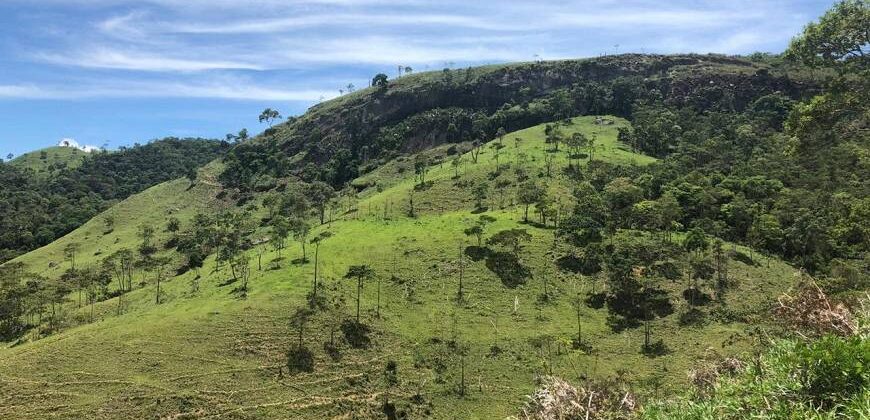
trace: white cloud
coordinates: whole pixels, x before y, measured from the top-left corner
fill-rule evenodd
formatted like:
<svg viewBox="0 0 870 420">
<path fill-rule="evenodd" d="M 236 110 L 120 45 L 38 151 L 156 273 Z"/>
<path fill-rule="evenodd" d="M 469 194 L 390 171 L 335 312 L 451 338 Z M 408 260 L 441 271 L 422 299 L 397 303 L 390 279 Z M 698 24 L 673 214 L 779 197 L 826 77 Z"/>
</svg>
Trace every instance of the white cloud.
<svg viewBox="0 0 870 420">
<path fill-rule="evenodd" d="M 710 28 L 735 25 L 734 24 L 764 17 L 756 12 L 747 10 L 740 13 L 721 10 L 689 10 L 685 9 L 671 10 L 626 9 L 622 10 L 616 9 L 599 10 L 588 12 L 566 13 L 551 14 L 547 20 L 547 24 L 559 27 L 613 28 L 630 28 L 635 30 L 643 28 Z"/>
<path fill-rule="evenodd" d="M 218 23 L 188 23 L 178 22 L 161 24 L 158 29 L 169 33 L 213 34 L 252 33 L 268 33 L 285 32 L 302 28 L 325 26 L 338 27 L 345 26 L 363 26 L 370 28 L 392 26 L 413 26 L 430 25 L 460 27 L 488 30 L 514 30 L 519 29 L 509 25 L 468 16 L 441 14 L 416 13 L 398 14 L 366 13 L 343 13 L 341 14 L 311 14 L 278 18 L 226 21 Z"/>
<path fill-rule="evenodd" d="M 713 8 L 699 10 L 678 8 L 667 10 L 644 7 L 604 7 L 598 1 L 569 7 L 544 3 L 534 6 L 505 4 L 494 10 L 481 9 L 451 8 L 454 12 L 447 14 L 421 8 L 400 12 L 379 9 L 361 11 L 348 8 L 344 11 L 326 10 L 306 10 L 301 12 L 289 8 L 263 17 L 248 19 L 244 18 L 250 7 L 230 16 L 222 15 L 217 19 L 204 19 L 185 15 L 183 20 L 173 19 L 156 20 L 139 11 L 109 18 L 97 25 L 105 31 L 121 34 L 169 33 L 182 34 L 259 34 L 284 33 L 309 28 L 326 27 L 341 28 L 354 27 L 369 33 L 391 27 L 410 27 L 433 26 L 443 28 L 461 28 L 486 31 L 501 31 L 520 32 L 591 28 L 619 29 L 666 28 L 704 28 L 723 27 L 765 18 L 766 14 L 759 10 L 736 10 Z"/>
<path fill-rule="evenodd" d="M 177 71 L 184 72 L 227 69 L 263 70 L 263 67 L 254 64 L 238 61 L 233 61 L 202 59 L 190 59 L 173 57 L 156 53 L 144 52 L 146 53 L 122 51 L 117 49 L 101 47 L 66 53 L 37 53 L 34 57 L 49 63 L 82 67 L 147 71 Z"/>
<path fill-rule="evenodd" d="M 71 138 L 63 138 L 58 142 L 58 146 L 63 147 L 68 147 L 80 150 L 89 153 L 100 150 L 97 146 L 86 145 L 81 145 L 75 140 Z"/>
<path fill-rule="evenodd" d="M 22 98 L 37 99 L 49 96 L 38 87 L 31 84 L 27 85 L 0 85 L 0 98 Z"/>
<path fill-rule="evenodd" d="M 0 98 L 21 99 L 43 99 L 58 100 L 104 98 L 190 98 L 262 101 L 263 100 L 313 102 L 322 99 L 330 99 L 336 95 L 333 89 L 285 89 L 259 85 L 242 80 L 219 78 L 205 83 L 191 83 L 167 81 L 143 82 L 92 81 L 73 86 L 63 85 L 34 86 L 0 85 Z"/>
<path fill-rule="evenodd" d="M 27 77 L 0 86 L 0 98 L 67 99 L 111 97 L 176 97 L 308 101 L 330 96 L 333 89 L 320 87 L 343 84 L 335 81 L 313 81 L 312 77 L 334 77 L 337 70 L 347 72 L 338 78 L 358 80 L 379 69 L 408 64 L 416 68 L 439 67 L 446 62 L 469 64 L 530 60 L 535 53 L 546 59 L 590 56 L 622 43 L 618 51 L 740 53 L 780 45 L 799 29 L 805 18 L 781 12 L 790 8 L 767 2 L 695 0 L 662 4 L 648 0 L 562 0 L 466 2 L 444 0 L 440 2 L 369 0 L 154 0 L 44 0 L 50 4 L 78 6 L 86 17 L 71 31 L 66 23 L 47 26 L 39 35 L 53 41 L 20 46 L 19 51 L 32 51 L 25 59 L 66 67 L 39 83 L 30 83 Z M 256 75 L 237 79 L 220 78 L 225 74 Z"/>
</svg>

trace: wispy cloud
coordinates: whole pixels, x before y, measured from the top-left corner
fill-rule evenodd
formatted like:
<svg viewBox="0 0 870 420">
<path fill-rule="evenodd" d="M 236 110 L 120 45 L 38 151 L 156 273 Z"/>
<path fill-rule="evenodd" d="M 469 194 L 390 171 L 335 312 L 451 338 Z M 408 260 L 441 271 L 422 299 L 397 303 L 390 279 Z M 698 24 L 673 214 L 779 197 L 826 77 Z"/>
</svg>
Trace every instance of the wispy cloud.
<svg viewBox="0 0 870 420">
<path fill-rule="evenodd" d="M 285 32 L 303 28 L 321 27 L 325 26 L 334 27 L 345 27 L 350 26 L 371 28 L 375 26 L 425 26 L 458 27 L 487 30 L 518 30 L 507 23 L 491 22 L 477 17 L 445 14 L 427 14 L 411 13 L 407 14 L 355 13 L 342 13 L 340 14 L 316 14 L 278 18 L 243 20 L 215 23 L 204 22 L 198 23 L 167 23 L 160 26 L 161 31 L 172 33 L 211 34 L 253 33 L 268 33 Z"/>
<path fill-rule="evenodd" d="M 88 89 L 56 83 L 39 83 L 22 78 L 19 85 L 8 83 L 0 92 L 2 97 L 69 97 L 134 95 L 153 96 L 152 87 L 129 86 L 128 76 L 150 72 L 164 77 L 156 92 L 171 90 L 174 96 L 242 98 L 246 96 L 292 100 L 319 99 L 321 92 L 274 87 L 215 79 L 207 85 L 191 78 L 192 73 L 207 75 L 230 72 L 247 75 L 278 72 L 320 74 L 339 68 L 380 68 L 401 64 L 424 68 L 450 62 L 466 64 L 526 60 L 535 55 L 545 58 L 563 58 L 593 55 L 621 43 L 621 51 L 671 52 L 688 51 L 743 53 L 786 39 L 806 20 L 777 3 L 751 3 L 747 0 L 726 3 L 709 0 L 678 1 L 662 4 L 645 0 L 624 1 L 606 0 L 540 0 L 534 3 L 511 0 L 469 3 L 456 0 L 438 2 L 369 0 L 257 0 L 246 2 L 231 0 L 44 0 L 53 5 L 94 10 L 80 25 L 62 25 L 63 31 L 51 26 L 39 35 L 56 41 L 31 45 L 27 57 L 40 65 L 64 66 L 66 71 L 99 72 L 105 83 Z M 770 16 L 779 12 L 779 22 L 770 22 Z"/>
<path fill-rule="evenodd" d="M 37 86 L 33 85 L 0 85 L 0 98 L 14 99 L 67 100 L 109 98 L 202 98 L 250 101 L 287 101 L 310 102 L 333 98 L 337 94 L 331 89 L 307 89 L 291 90 L 246 83 L 223 83 L 219 82 L 201 83 L 161 82 L 92 82 L 73 87 L 54 85 Z"/>
<path fill-rule="evenodd" d="M 599 7 L 594 3 L 567 10 L 563 7 L 549 6 L 545 3 L 536 8 L 512 7 L 509 3 L 495 11 L 480 13 L 470 13 L 460 7 L 453 14 L 422 10 L 406 11 L 400 13 L 378 9 L 347 12 L 323 11 L 310 11 L 303 13 L 289 12 L 262 18 L 238 18 L 222 16 L 218 19 L 155 20 L 140 11 L 112 17 L 100 23 L 99 27 L 108 32 L 141 34 L 146 33 L 207 34 L 274 34 L 321 27 L 342 29 L 349 27 L 369 33 L 392 27 L 430 27 L 442 31 L 452 28 L 463 28 L 472 30 L 517 32 L 593 28 L 626 29 L 636 30 L 644 28 L 710 28 L 736 25 L 741 23 L 765 18 L 763 11 L 722 9 L 702 10 L 679 8 L 670 9 L 639 7 Z"/>
<path fill-rule="evenodd" d="M 750 10 L 739 12 L 724 10 L 696 10 L 686 9 L 664 10 L 655 10 L 632 8 L 613 8 L 605 10 L 597 10 L 580 13 L 563 13 L 553 14 L 548 17 L 547 24 L 562 28 L 580 27 L 585 28 L 630 28 L 636 30 L 644 28 L 704 28 L 708 29 L 734 25 L 764 17 L 761 13 Z"/>
<path fill-rule="evenodd" d="M 255 70 L 264 70 L 262 66 L 246 62 L 205 59 L 193 59 L 181 58 L 157 53 L 116 50 L 112 48 L 101 47 L 99 48 L 88 48 L 84 50 L 68 53 L 54 53 L 44 52 L 33 55 L 38 59 L 49 63 L 90 68 L 98 68 L 149 71 L 178 71 L 182 72 L 232 69 Z"/>
<path fill-rule="evenodd" d="M 0 98 L 12 98 L 35 99 L 44 99 L 55 98 L 48 92 L 46 92 L 40 88 L 31 84 L 26 85 L 0 85 Z"/>
</svg>

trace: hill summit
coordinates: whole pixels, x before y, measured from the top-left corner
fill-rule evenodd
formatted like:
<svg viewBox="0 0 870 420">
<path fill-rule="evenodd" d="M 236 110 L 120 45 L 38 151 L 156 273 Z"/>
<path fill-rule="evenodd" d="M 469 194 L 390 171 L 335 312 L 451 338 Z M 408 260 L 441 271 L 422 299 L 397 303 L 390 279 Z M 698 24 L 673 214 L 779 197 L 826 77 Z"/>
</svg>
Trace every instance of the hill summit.
<svg viewBox="0 0 870 420">
<path fill-rule="evenodd" d="M 71 138 L 63 138 L 58 142 L 57 147 L 65 147 L 77 149 L 89 153 L 94 152 L 100 150 L 98 147 L 89 145 L 81 145 L 75 140 Z"/>
</svg>

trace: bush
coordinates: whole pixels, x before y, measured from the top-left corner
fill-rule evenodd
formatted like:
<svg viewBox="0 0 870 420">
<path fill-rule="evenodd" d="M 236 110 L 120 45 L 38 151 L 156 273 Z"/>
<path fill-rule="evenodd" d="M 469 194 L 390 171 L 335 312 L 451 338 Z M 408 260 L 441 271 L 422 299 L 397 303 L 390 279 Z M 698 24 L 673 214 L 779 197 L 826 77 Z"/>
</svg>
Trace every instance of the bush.
<svg viewBox="0 0 870 420">
<path fill-rule="evenodd" d="M 341 329 L 347 342 L 354 348 L 366 348 L 370 346 L 371 340 L 369 336 L 370 328 L 366 325 L 362 323 L 358 323 L 353 320 L 345 320 L 341 325 L 340 329 Z"/>
<path fill-rule="evenodd" d="M 799 378 L 805 395 L 817 406 L 827 410 L 844 403 L 863 390 L 870 388 L 870 340 L 857 336 L 842 339 L 832 336 L 827 336 L 810 343 L 801 343 L 794 349 Z"/>
<path fill-rule="evenodd" d="M 303 345 L 299 347 L 294 347 L 287 352 L 287 365 L 289 373 L 314 372 L 314 357 L 313 352 Z"/>
</svg>

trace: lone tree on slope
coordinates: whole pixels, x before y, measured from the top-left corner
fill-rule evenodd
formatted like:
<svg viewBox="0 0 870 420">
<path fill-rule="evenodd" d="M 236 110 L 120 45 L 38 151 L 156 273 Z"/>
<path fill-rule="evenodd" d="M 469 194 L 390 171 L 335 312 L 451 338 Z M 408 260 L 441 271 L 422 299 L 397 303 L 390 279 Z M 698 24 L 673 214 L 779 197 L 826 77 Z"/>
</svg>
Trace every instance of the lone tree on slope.
<svg viewBox="0 0 870 420">
<path fill-rule="evenodd" d="M 374 270 L 367 265 L 354 265 L 349 268 L 345 276 L 346 279 L 357 278 L 356 323 L 360 324 L 360 312 L 361 290 L 362 289 L 364 280 L 371 279 L 374 275 Z"/>
<path fill-rule="evenodd" d="M 377 73 L 372 80 L 372 86 L 382 88 L 386 87 L 388 83 L 388 77 L 386 74 L 382 73 Z"/>
<path fill-rule="evenodd" d="M 274 121 L 282 118 L 281 114 L 276 110 L 270 108 L 266 108 L 259 116 L 259 122 L 261 123 L 266 122 L 269 126 L 270 129 Z"/>
</svg>

